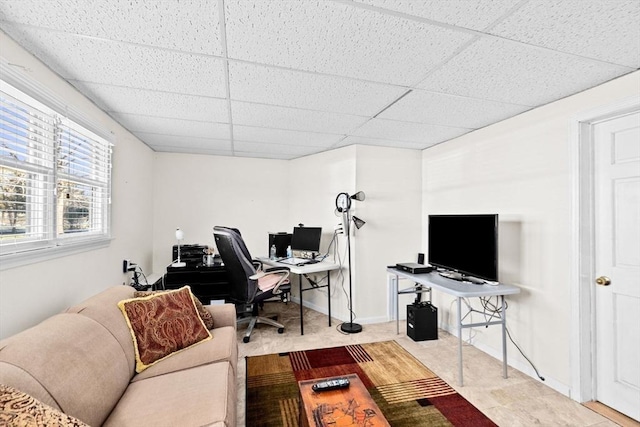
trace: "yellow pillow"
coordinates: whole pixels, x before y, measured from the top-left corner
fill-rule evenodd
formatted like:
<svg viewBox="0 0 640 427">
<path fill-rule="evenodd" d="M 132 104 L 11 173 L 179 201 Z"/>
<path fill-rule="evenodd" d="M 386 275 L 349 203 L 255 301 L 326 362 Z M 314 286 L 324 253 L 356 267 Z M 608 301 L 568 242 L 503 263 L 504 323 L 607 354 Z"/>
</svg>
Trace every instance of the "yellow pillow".
<svg viewBox="0 0 640 427">
<path fill-rule="evenodd" d="M 136 372 L 140 373 L 145 369 L 177 352 L 212 338 L 210 333 L 199 316 L 189 287 L 186 286 L 177 290 L 170 291 L 139 298 L 134 298 L 121 301 L 117 304 L 124 316 L 133 338 L 136 360 Z"/>
</svg>

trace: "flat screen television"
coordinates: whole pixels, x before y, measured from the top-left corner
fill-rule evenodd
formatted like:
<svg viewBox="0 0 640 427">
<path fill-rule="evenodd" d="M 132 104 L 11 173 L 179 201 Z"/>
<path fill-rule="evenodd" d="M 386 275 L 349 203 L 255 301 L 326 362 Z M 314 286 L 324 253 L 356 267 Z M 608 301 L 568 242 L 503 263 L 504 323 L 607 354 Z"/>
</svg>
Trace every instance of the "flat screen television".
<svg viewBox="0 0 640 427">
<path fill-rule="evenodd" d="M 319 252 L 322 231 L 322 227 L 294 227 L 291 240 L 291 246 L 292 250 L 312 252 Z"/>
<path fill-rule="evenodd" d="M 469 215 L 429 215 L 428 234 L 428 261 L 432 266 L 459 273 L 463 276 L 469 276 L 492 281 L 498 281 L 498 214 L 471 214 Z"/>
</svg>

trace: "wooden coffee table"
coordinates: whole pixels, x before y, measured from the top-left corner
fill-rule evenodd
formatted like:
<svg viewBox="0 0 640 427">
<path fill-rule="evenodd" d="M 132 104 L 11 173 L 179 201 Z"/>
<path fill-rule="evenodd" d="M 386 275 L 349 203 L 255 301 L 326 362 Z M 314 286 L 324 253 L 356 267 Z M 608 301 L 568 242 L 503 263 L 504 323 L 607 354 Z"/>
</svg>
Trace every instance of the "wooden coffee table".
<svg viewBox="0 0 640 427">
<path fill-rule="evenodd" d="M 332 427 L 355 426 L 367 427 L 390 426 L 379 408 L 373 400 L 359 377 L 355 374 L 342 376 L 349 379 L 351 385 L 347 388 L 316 393 L 312 389 L 312 385 L 329 378 L 321 378 L 299 381 L 298 383 L 301 398 L 300 419 L 300 425 L 310 427 Z"/>
</svg>

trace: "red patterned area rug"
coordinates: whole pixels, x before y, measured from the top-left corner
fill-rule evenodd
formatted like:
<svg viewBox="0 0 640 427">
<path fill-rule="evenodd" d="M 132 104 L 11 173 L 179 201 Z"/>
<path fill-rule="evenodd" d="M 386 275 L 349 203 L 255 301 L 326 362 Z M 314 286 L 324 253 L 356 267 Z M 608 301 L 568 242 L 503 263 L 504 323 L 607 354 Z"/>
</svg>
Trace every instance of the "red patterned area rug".
<svg viewBox="0 0 640 427">
<path fill-rule="evenodd" d="M 497 425 L 394 341 L 383 342 L 247 357 L 246 410 L 246 427 L 262 426 L 287 427 L 298 426 L 300 401 L 297 382 L 303 380 L 357 374 L 391 426 L 397 427 L 432 426 L 467 426 L 480 427 Z M 328 424 L 333 427 L 338 424 Z"/>
</svg>

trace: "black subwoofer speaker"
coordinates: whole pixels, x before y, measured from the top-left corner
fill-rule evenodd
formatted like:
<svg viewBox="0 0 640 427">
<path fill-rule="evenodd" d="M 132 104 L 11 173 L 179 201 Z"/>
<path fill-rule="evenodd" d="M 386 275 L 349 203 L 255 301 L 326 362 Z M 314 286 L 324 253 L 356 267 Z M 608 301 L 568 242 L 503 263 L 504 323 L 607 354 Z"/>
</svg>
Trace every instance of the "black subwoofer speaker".
<svg viewBox="0 0 640 427">
<path fill-rule="evenodd" d="M 438 339 L 437 318 L 437 307 L 433 306 L 430 302 L 421 302 L 407 305 L 407 335 L 415 341 L 434 340 Z"/>
</svg>

